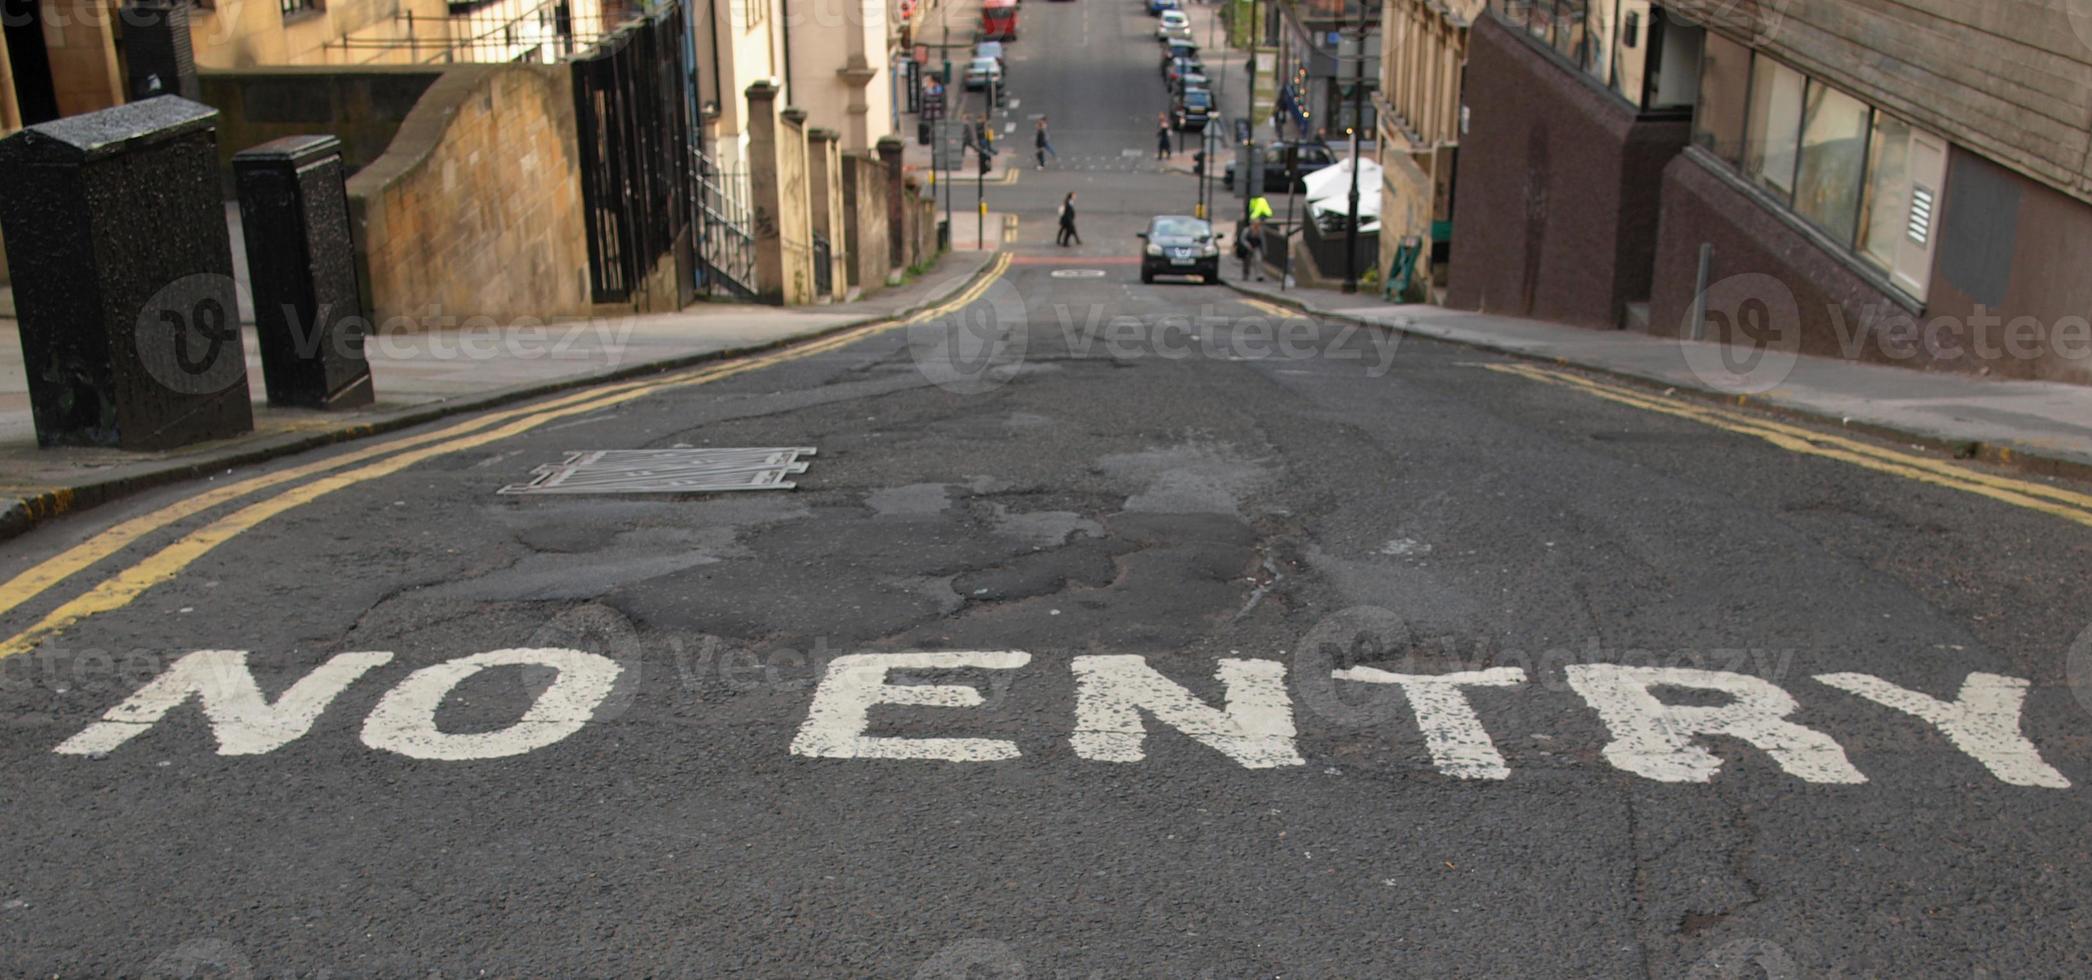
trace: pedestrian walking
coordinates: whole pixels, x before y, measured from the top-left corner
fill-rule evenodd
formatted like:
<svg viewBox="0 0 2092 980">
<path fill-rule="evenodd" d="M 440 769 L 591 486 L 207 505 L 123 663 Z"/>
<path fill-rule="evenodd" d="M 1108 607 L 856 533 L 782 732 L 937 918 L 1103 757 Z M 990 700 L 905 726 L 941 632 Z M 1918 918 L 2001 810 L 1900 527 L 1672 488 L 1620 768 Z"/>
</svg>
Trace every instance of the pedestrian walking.
<svg viewBox="0 0 2092 980">
<path fill-rule="evenodd" d="M 1083 244 L 1076 229 L 1075 192 L 1070 192 L 1065 197 L 1059 212 L 1059 231 L 1057 244 L 1062 247 L 1066 247 L 1072 242 L 1077 245 Z"/>
<path fill-rule="evenodd" d="M 1246 240 L 1256 281 L 1265 281 L 1265 254 L 1264 237 L 1266 233 L 1266 226 L 1262 218 L 1258 218 L 1252 224 Z"/>
<path fill-rule="evenodd" d="M 1048 155 L 1052 155 L 1057 161 L 1057 153 L 1051 145 L 1047 119 L 1042 116 L 1037 122 L 1035 132 L 1035 150 L 1039 170 L 1044 170 Z"/>
<path fill-rule="evenodd" d="M 1168 160 L 1173 152 L 1172 141 L 1172 131 L 1166 114 L 1158 114 L 1158 128 L 1157 133 L 1158 143 L 1156 160 Z"/>
</svg>

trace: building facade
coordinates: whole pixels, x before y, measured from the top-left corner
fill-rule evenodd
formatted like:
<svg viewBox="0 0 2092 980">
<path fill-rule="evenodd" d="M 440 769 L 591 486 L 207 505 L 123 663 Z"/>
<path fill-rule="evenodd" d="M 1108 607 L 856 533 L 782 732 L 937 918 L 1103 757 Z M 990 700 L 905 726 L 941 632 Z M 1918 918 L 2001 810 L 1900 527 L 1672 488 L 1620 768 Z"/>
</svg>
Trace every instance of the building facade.
<svg viewBox="0 0 2092 980">
<path fill-rule="evenodd" d="M 1662 331 L 1689 316 L 1694 291 L 1669 282 L 1705 244 L 1712 250 L 1712 282 L 1753 271 L 1785 283 L 1798 301 L 1802 350 L 1892 364 L 2092 385 L 2092 13 L 2024 0 L 1965 0 L 1895 13 L 1813 0 L 1739 12 L 1702 1 L 1678 3 L 1680 14 L 1704 18 L 1709 34 L 1691 147 L 1665 176 L 1665 212 L 1651 325 Z"/>
<path fill-rule="evenodd" d="M 1473 31 L 1464 103 L 1472 121 L 1461 154 L 1449 305 L 1588 325 L 1791 345 L 1802 352 L 1923 368 L 2092 384 L 2092 54 L 2092 19 L 2033 0 L 1956 0 L 1919 7 L 1874 8 L 1824 0 L 1761 4 L 1721 0 L 1546 2 L 1495 1 Z M 1703 295 L 1741 298 L 1749 313 L 1704 307 Z"/>
<path fill-rule="evenodd" d="M 1578 0 L 1578 17 L 1565 17 L 1552 0 L 1495 0 L 1470 31 L 1463 101 L 1466 125 L 1456 172 L 1458 190 L 1446 298 L 1448 305 L 1597 327 L 1618 327 L 1647 307 L 1653 273 L 1664 168 L 1682 151 L 1689 135 L 1701 31 L 1640 0 Z"/>
<path fill-rule="evenodd" d="M 1274 118 L 1282 122 L 1287 135 L 1318 134 L 1335 141 L 1356 124 L 1368 135 L 1374 134 L 1373 97 L 1380 81 L 1381 4 L 1352 0 L 1278 0 L 1278 61 L 1276 75 L 1279 85 Z"/>
<path fill-rule="evenodd" d="M 1414 262 L 1411 296 L 1436 302 L 1450 258 L 1456 166 L 1462 126 L 1461 96 L 1469 31 L 1487 0 L 1454 0 L 1444 3 L 1421 0 L 1387 0 L 1382 13 L 1383 58 L 1376 107 L 1379 160 L 1382 166 L 1381 281 L 1393 281 L 1396 258 Z M 1402 253 L 1405 242 L 1419 249 L 1413 260 Z"/>
</svg>

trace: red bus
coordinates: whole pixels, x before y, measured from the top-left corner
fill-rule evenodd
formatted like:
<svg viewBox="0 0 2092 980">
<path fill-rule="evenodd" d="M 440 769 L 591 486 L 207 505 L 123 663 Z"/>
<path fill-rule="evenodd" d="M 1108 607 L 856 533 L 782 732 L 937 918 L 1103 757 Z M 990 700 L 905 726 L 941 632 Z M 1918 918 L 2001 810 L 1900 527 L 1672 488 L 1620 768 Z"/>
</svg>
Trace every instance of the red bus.
<svg viewBox="0 0 2092 980">
<path fill-rule="evenodd" d="M 1018 0 L 984 0 L 982 11 L 981 38 L 985 40 L 1014 41 L 1018 35 Z"/>
</svg>

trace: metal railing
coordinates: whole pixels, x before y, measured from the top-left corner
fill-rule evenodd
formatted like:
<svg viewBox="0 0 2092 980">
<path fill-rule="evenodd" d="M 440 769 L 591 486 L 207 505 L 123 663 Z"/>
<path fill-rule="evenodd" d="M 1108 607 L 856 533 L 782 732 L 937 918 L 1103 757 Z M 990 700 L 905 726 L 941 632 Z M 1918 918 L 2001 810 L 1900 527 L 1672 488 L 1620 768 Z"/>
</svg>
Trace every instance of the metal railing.
<svg viewBox="0 0 2092 980">
<path fill-rule="evenodd" d="M 690 150 L 691 160 L 693 224 L 696 232 L 698 288 L 713 296 L 728 295 L 748 301 L 757 297 L 757 258 L 748 175 L 741 171 L 728 171 L 694 145 Z"/>
<path fill-rule="evenodd" d="M 814 267 L 814 285 L 817 300 L 824 300 L 831 296 L 833 288 L 832 243 L 824 236 L 816 232 L 812 234 L 812 259 Z"/>
<path fill-rule="evenodd" d="M 608 0 L 471 0 L 449 3 L 447 16 L 419 16 L 403 9 L 324 45 L 348 53 L 346 60 L 357 63 L 449 64 L 456 63 L 523 63 L 554 64 L 576 56 L 616 31 L 623 22 L 648 11 L 649 3 Z"/>
</svg>

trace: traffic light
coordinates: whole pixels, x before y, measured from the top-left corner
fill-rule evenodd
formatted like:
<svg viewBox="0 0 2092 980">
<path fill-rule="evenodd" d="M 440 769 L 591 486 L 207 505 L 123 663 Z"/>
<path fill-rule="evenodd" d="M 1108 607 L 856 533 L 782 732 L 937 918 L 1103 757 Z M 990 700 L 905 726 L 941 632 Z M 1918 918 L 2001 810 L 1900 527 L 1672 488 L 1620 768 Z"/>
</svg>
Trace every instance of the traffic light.
<svg viewBox="0 0 2092 980">
<path fill-rule="evenodd" d="M 979 174 L 984 177 L 990 172 L 992 160 L 992 154 L 983 147 L 977 149 L 977 155 L 979 166 Z"/>
<path fill-rule="evenodd" d="M 1193 175 L 1201 177 L 1205 176 L 1206 156 L 1204 150 L 1196 151 L 1193 158 L 1194 164 Z"/>
</svg>

